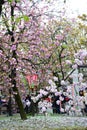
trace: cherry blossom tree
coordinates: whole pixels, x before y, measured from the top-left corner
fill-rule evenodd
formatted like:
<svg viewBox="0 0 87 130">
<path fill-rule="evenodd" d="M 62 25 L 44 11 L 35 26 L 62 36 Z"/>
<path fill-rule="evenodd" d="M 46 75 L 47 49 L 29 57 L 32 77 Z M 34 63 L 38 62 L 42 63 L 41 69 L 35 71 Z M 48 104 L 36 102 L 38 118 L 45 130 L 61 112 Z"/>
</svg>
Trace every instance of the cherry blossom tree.
<svg viewBox="0 0 87 130">
<path fill-rule="evenodd" d="M 23 89 L 23 85 L 20 79 L 21 79 L 21 74 L 27 74 L 27 70 L 30 71 L 31 69 L 35 72 L 36 71 L 35 66 L 36 68 L 35 64 L 36 60 L 40 61 L 42 63 L 38 58 L 38 54 L 35 50 L 35 45 L 38 50 L 38 44 L 42 43 L 41 42 L 41 38 L 43 30 L 44 24 L 42 23 L 42 19 L 45 18 L 47 18 L 48 15 L 47 10 L 47 0 L 44 8 L 39 7 L 40 1 L 26 1 L 26 2 L 23 0 L 22 1 L 18 0 L 8 0 L 6 1 L 0 1 L 0 15 L 1 21 L 0 19 L 1 24 L 0 41 L 0 63 L 1 67 L 0 70 L 1 76 L 0 74 L 1 80 L 1 85 L 4 86 L 6 92 L 9 93 L 10 97 L 13 94 L 19 108 L 21 117 L 23 120 L 26 119 L 26 114 L 25 114 L 21 100 L 20 94 L 24 91 Z M 26 56 L 29 62 L 26 63 Z M 37 59 L 36 57 L 33 57 L 33 55 L 37 55 Z M 44 15 L 44 17 L 41 16 Z M 39 48 L 41 46 L 40 44 Z M 32 55 L 30 53 L 31 51 Z M 34 54 L 32 53 L 35 52 Z M 33 60 L 31 59 L 34 58 Z"/>
<path fill-rule="evenodd" d="M 20 66 L 18 68 L 18 63 L 20 63 L 20 59 L 18 59 L 19 54 L 18 51 L 18 44 L 21 43 L 26 42 L 22 40 L 28 40 L 30 39 L 25 39 L 26 36 L 25 35 L 28 35 L 24 33 L 25 29 L 27 28 L 27 22 L 29 21 L 29 17 L 31 16 L 31 20 L 30 24 L 32 31 L 31 29 L 32 33 L 34 29 L 34 25 L 37 26 L 39 25 L 32 19 L 35 19 L 36 15 L 34 17 L 33 15 L 36 4 L 35 2 L 31 3 L 30 0 L 28 3 L 26 3 L 23 1 L 15 1 L 11 0 L 13 1 L 6 1 L 6 2 L 3 6 L 3 10 L 1 9 L 2 12 L 1 13 L 2 26 L 1 29 L 1 46 L 0 53 L 1 59 L 2 57 L 0 64 L 1 62 L 1 72 L 3 72 L 2 76 L 1 74 L 3 80 L 2 81 L 5 87 L 7 86 L 9 91 L 10 97 L 13 92 L 16 101 L 19 108 L 21 117 L 22 119 L 26 119 L 26 117 L 21 100 L 20 95 L 18 89 L 18 83 L 20 83 L 20 82 L 17 77 L 17 70 L 19 70 Z M 30 9 L 25 11 L 26 7 L 27 4 L 29 4 Z M 37 15 L 41 15 L 42 14 L 38 14 L 38 10 L 39 11 L 37 8 Z M 29 11 L 27 15 L 24 15 L 28 12 L 26 11 Z M 24 34 L 24 36 L 23 37 L 23 32 Z M 23 9 L 23 10 L 20 9 L 24 8 Z M 35 37 L 34 35 L 33 38 Z M 4 27 L 3 25 L 4 23 Z"/>
<path fill-rule="evenodd" d="M 26 62 L 27 61 L 33 60 L 31 61 L 36 64 L 33 65 L 38 68 L 39 67 L 38 71 L 40 70 L 44 70 L 48 75 L 47 71 L 49 71 L 51 72 L 53 76 L 57 76 L 58 78 L 58 82 L 56 83 L 60 84 L 57 86 L 60 87 L 61 85 L 61 80 L 66 80 L 73 71 L 71 67 L 69 66 L 71 66 L 74 52 L 70 51 L 72 44 L 71 46 L 70 39 L 70 33 L 72 32 L 73 28 L 69 22 L 61 18 L 59 21 L 55 20 L 50 20 L 43 30 L 43 33 L 40 35 L 41 39 L 41 45 L 40 43 L 37 47 L 33 45 L 33 47 L 32 51 L 30 51 L 31 56 L 32 54 L 32 58 L 30 57 L 29 56 L 27 60 L 25 57 Z M 69 75 L 68 72 L 70 71 L 70 67 L 71 68 L 71 72 Z M 47 76 L 46 75 L 45 82 L 47 78 Z M 36 57 L 37 55 L 37 59 Z"/>
</svg>

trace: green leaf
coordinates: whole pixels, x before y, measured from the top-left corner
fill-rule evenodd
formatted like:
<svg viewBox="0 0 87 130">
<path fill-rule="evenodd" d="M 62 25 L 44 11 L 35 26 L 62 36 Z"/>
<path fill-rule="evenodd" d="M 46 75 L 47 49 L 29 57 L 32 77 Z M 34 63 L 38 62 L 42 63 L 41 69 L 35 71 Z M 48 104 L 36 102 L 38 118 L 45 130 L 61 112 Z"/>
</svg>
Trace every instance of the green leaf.
<svg viewBox="0 0 87 130">
<path fill-rule="evenodd" d="M 8 0 L 8 2 L 12 3 L 14 1 L 12 0 Z M 20 2 L 20 0 L 15 0 L 15 2 Z"/>
<path fill-rule="evenodd" d="M 34 83 L 32 83 L 31 86 L 31 88 L 34 88 Z"/>
<path fill-rule="evenodd" d="M 16 0 L 16 2 L 20 2 L 20 0 Z"/>
<path fill-rule="evenodd" d="M 23 20 L 27 22 L 28 20 L 29 22 L 29 17 L 27 15 L 23 15 L 18 17 L 17 17 L 15 21 L 18 23 L 23 19 Z"/>
<path fill-rule="evenodd" d="M 15 21 L 18 23 L 21 21 L 22 17 L 18 17 L 18 19 L 17 17 Z"/>
<path fill-rule="evenodd" d="M 8 0 L 9 3 L 10 1 L 10 3 L 14 1 L 12 0 Z"/>
<path fill-rule="evenodd" d="M 29 17 L 27 15 L 23 15 L 24 21 L 27 21 L 25 22 L 29 21 Z"/>
<path fill-rule="evenodd" d="M 66 44 L 62 44 L 62 46 L 63 48 L 67 48 L 67 45 Z"/>
</svg>

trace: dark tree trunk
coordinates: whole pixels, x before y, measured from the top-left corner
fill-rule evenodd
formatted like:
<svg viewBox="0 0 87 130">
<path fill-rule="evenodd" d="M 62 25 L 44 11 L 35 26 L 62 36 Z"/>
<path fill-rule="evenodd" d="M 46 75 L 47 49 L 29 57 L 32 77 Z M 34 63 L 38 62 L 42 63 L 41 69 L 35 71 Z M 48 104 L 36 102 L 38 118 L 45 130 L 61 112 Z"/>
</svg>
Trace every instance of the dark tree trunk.
<svg viewBox="0 0 87 130">
<path fill-rule="evenodd" d="M 11 92 L 12 92 L 10 88 L 9 91 L 9 95 L 10 95 L 7 105 L 7 112 L 8 116 L 12 116 L 13 115 L 12 106 L 12 101 Z"/>
<path fill-rule="evenodd" d="M 18 89 L 16 85 L 16 67 L 12 66 L 11 69 L 11 76 L 10 74 L 11 81 L 13 88 L 12 86 L 13 91 L 15 94 L 14 93 L 15 100 L 18 106 L 21 118 L 23 120 L 27 119 L 26 114 L 24 110 L 20 95 Z M 13 23 L 12 25 L 12 31 L 9 32 L 9 35 L 11 35 L 11 41 L 13 44 L 15 40 L 14 35 L 14 25 Z M 11 14 L 12 24 L 13 22 L 14 20 L 14 8 L 15 7 L 11 6 Z M 16 63 L 17 61 L 17 57 L 16 50 L 13 50 L 12 53 L 12 58 L 16 59 Z M 11 32 L 13 33 L 10 33 Z"/>
<path fill-rule="evenodd" d="M 20 114 L 22 120 L 26 120 L 27 119 L 26 114 L 24 110 L 22 102 L 18 91 L 17 87 L 13 87 L 13 91 L 18 93 L 16 94 L 15 95 L 15 100 L 18 106 L 18 107 Z"/>
<path fill-rule="evenodd" d="M 57 87 L 58 91 L 61 86 L 61 80 L 59 75 L 58 72 L 53 72 L 53 76 L 56 76 L 58 79 L 58 81 L 55 81 L 55 83 Z"/>
<path fill-rule="evenodd" d="M 12 86 L 13 91 L 15 94 L 14 93 L 15 100 L 18 106 L 21 118 L 22 119 L 24 120 L 27 119 L 26 114 L 24 110 L 23 106 L 19 92 L 17 87 L 16 86 L 16 79 L 15 81 L 16 75 L 16 68 L 15 67 L 11 69 L 11 76 L 10 74 L 11 81 L 13 88 Z M 16 53 L 16 51 L 11 52 L 13 53 L 12 58 L 16 58 L 15 59 L 17 58 Z"/>
</svg>

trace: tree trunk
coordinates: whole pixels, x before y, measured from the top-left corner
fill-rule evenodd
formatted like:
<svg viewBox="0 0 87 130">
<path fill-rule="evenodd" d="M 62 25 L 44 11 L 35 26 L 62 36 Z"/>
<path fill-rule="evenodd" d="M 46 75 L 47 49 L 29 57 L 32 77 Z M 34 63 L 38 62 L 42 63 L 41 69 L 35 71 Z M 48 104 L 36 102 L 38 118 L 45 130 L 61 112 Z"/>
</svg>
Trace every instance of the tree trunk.
<svg viewBox="0 0 87 130">
<path fill-rule="evenodd" d="M 20 95 L 18 89 L 16 85 L 16 66 L 12 66 L 11 69 L 11 76 L 10 74 L 11 81 L 13 88 L 12 86 L 13 91 L 15 94 L 14 93 L 15 100 L 18 106 L 21 118 L 23 120 L 27 119 L 26 114 L 24 110 Z M 11 41 L 13 44 L 15 40 L 14 35 L 14 6 L 11 5 L 11 19 L 12 25 L 12 29 L 9 33 L 9 34 L 11 37 Z M 13 50 L 12 53 L 12 58 L 14 58 L 18 64 L 17 57 L 16 50 Z"/>
<path fill-rule="evenodd" d="M 21 118 L 22 119 L 24 120 L 27 119 L 26 114 L 24 110 L 23 106 L 19 92 L 17 87 L 16 86 L 16 79 L 15 81 L 16 75 L 16 68 L 12 68 L 11 71 L 11 76 L 10 74 L 11 82 L 13 87 L 12 87 L 14 94 L 15 100 L 18 106 Z M 16 58 L 16 53 L 17 52 L 13 51 L 13 56 L 11 57 Z"/>
<path fill-rule="evenodd" d="M 22 120 L 26 120 L 27 119 L 26 114 L 24 110 L 22 102 L 18 91 L 17 87 L 13 87 L 13 91 L 18 93 L 16 94 L 15 95 L 15 100 L 18 106 L 20 114 Z"/>
<path fill-rule="evenodd" d="M 24 110 L 23 106 L 20 95 L 18 89 L 16 85 L 16 78 L 15 80 L 16 76 L 16 67 L 12 67 L 11 72 L 10 79 L 11 77 L 11 81 L 13 88 L 12 86 L 13 91 L 15 94 L 14 93 L 16 103 L 17 103 L 19 110 L 21 118 L 22 119 L 24 120 L 27 119 L 26 114 Z M 13 51 L 12 52 L 12 58 L 15 58 L 17 63 L 17 55 L 15 50 Z M 11 39 L 12 43 L 14 41 L 14 37 L 12 37 Z"/>
</svg>

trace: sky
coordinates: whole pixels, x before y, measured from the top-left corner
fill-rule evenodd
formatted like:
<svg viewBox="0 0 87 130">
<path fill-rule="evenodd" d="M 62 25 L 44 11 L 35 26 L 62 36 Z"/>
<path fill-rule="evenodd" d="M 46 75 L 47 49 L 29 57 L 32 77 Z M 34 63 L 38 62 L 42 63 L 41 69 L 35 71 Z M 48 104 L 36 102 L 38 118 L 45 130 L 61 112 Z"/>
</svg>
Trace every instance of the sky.
<svg viewBox="0 0 87 130">
<path fill-rule="evenodd" d="M 79 14 L 83 14 L 83 13 L 87 14 L 87 0 L 66 0 L 66 6 L 65 4 L 68 14 L 69 12 L 69 15 L 73 16 L 77 16 Z"/>
<path fill-rule="evenodd" d="M 59 10 L 63 11 L 63 9 L 67 10 L 65 11 L 66 13 L 65 14 L 69 17 L 77 17 L 78 15 L 87 14 L 87 0 L 66 0 L 66 3 L 64 3 L 64 0 L 53 0 L 53 4 L 51 4 L 50 8 L 56 11 L 61 11 Z"/>
</svg>

